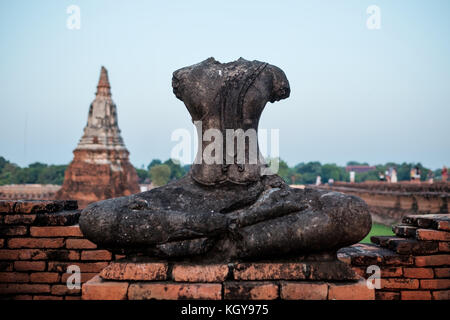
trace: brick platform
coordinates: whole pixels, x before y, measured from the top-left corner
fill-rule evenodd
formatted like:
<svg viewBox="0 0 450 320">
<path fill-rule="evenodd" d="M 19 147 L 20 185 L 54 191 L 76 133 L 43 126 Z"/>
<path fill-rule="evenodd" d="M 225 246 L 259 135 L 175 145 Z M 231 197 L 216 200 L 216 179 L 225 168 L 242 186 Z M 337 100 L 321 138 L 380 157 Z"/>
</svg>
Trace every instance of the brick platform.
<svg viewBox="0 0 450 320">
<path fill-rule="evenodd" d="M 97 276 L 89 285 L 99 282 L 98 290 L 104 290 L 105 283 L 121 277 L 121 290 L 117 291 L 121 299 L 144 297 L 169 292 L 176 298 L 209 297 L 224 299 L 238 298 L 247 299 L 339 299 L 346 293 L 358 292 L 332 280 L 341 275 L 328 269 L 328 280 L 317 281 L 318 276 L 324 277 L 323 266 L 310 264 L 306 266 L 296 263 L 244 263 L 232 265 L 206 265 L 200 266 L 153 261 L 141 265 L 140 269 L 121 263 L 119 268 L 110 268 L 110 262 L 124 257 L 98 248 L 95 244 L 84 238 L 77 225 L 80 212 L 75 201 L 6 201 L 0 201 L 0 299 L 47 299 L 66 300 L 81 299 L 81 289 L 67 289 L 66 282 L 70 274 L 66 272 L 69 265 L 78 265 L 81 270 L 81 279 L 83 283 Z M 381 268 L 381 288 L 375 291 L 375 299 L 380 300 L 391 299 L 450 300 L 450 214 L 406 215 L 402 223 L 394 228 L 395 237 L 373 237 L 374 244 L 357 244 L 340 250 L 338 256 L 340 260 L 350 265 L 358 275 L 368 278 L 367 267 L 375 264 Z M 97 299 L 110 299 L 111 290 L 105 296 L 98 294 Z M 360 291 L 361 299 L 366 296 Z M 359 287 L 353 281 L 352 286 Z"/>
<path fill-rule="evenodd" d="M 339 262 L 314 263 L 306 262 L 268 262 L 217 264 L 190 264 L 164 261 L 138 262 L 124 260 L 110 263 L 100 274 L 84 284 L 82 290 L 82 299 L 87 300 L 96 300 L 100 299 L 115 300 L 143 300 L 147 299 L 166 300 L 190 299 L 225 300 L 233 299 L 250 300 L 271 300 L 275 299 L 294 300 L 372 300 L 376 297 L 374 291 L 367 288 L 365 280 L 351 271 L 351 275 L 339 271 Z M 329 280 L 322 280 L 343 277 L 352 277 L 343 281 Z M 329 266 L 337 263 L 337 267 Z"/>
<path fill-rule="evenodd" d="M 366 271 L 368 266 L 377 264 L 381 269 L 381 288 L 376 290 L 376 300 L 450 300 L 450 214 L 428 214 L 426 215 L 406 215 L 400 224 L 392 228 L 396 236 L 380 236 L 372 237 L 371 241 L 375 244 L 358 244 L 340 250 L 339 255 L 340 259 L 352 265 L 355 271 L 363 277 L 371 276 Z"/>
<path fill-rule="evenodd" d="M 73 265 L 80 267 L 81 273 L 81 281 L 86 282 L 107 266 L 114 256 L 111 252 L 104 250 L 98 250 L 95 244 L 85 239 L 77 224 L 80 212 L 77 208 L 77 201 L 55 201 L 0 201 L 0 299 L 68 300 L 81 299 L 81 289 L 68 289 L 66 282 L 70 274 L 66 272 L 68 266 Z"/>
</svg>

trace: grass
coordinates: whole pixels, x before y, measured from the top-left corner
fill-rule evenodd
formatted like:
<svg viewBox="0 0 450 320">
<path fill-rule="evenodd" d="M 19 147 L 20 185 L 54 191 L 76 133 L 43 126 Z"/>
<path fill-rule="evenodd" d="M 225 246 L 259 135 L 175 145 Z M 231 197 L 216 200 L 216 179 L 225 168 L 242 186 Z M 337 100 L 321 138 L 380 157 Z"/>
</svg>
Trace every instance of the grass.
<svg viewBox="0 0 450 320">
<path fill-rule="evenodd" d="M 360 243 L 371 243 L 370 238 L 372 236 L 387 236 L 394 235 L 394 233 L 392 231 L 391 227 L 387 226 L 381 224 L 373 223 L 372 228 L 368 235 L 362 240 L 361 239 Z"/>
</svg>

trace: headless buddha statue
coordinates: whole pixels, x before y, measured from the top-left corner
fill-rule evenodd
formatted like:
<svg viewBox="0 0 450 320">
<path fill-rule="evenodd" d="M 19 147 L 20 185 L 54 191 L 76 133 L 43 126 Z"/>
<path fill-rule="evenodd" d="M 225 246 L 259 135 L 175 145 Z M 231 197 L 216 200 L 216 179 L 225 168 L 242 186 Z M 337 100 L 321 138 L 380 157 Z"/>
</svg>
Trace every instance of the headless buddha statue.
<svg viewBox="0 0 450 320">
<path fill-rule="evenodd" d="M 267 102 L 274 102 L 288 97 L 290 93 L 289 82 L 281 69 L 266 63 L 241 59 L 228 63 L 220 63 L 212 57 L 200 63 L 174 71 L 172 84 L 174 93 L 184 103 L 199 131 L 199 148 L 196 159 L 185 177 L 161 187 L 134 195 L 101 201 L 91 204 L 83 210 L 79 222 L 84 235 L 100 247 L 122 252 L 139 252 L 147 255 L 169 258 L 199 257 L 212 260 L 229 261 L 235 259 L 283 257 L 335 251 L 340 248 L 357 242 L 364 238 L 371 228 L 371 218 L 366 204 L 358 197 L 308 188 L 302 189 L 292 189 L 277 175 L 271 172 L 261 156 L 257 142 L 248 135 L 238 144 L 239 136 L 231 133 L 256 133 L 260 116 Z M 212 132 L 216 133 L 213 139 L 204 139 Z M 214 141 L 215 147 L 212 152 L 208 149 Z M 220 137 L 224 140 L 216 141 Z"/>
</svg>

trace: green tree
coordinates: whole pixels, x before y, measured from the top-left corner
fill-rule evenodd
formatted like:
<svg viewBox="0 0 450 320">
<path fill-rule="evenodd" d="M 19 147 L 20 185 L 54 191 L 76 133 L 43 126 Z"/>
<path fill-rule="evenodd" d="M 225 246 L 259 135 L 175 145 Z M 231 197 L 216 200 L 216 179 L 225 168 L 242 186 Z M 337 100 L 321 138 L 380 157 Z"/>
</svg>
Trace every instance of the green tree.
<svg viewBox="0 0 450 320">
<path fill-rule="evenodd" d="M 158 159 L 153 159 L 147 167 L 147 170 L 150 170 L 153 166 L 162 164 L 162 161 Z"/>
<path fill-rule="evenodd" d="M 152 166 L 149 173 L 153 184 L 157 186 L 162 186 L 166 184 L 170 181 L 171 171 L 170 167 L 165 164 L 161 164 L 159 165 Z"/>
<path fill-rule="evenodd" d="M 170 168 L 171 172 L 170 173 L 170 180 L 175 180 L 180 178 L 184 176 L 186 172 L 185 171 L 183 167 L 181 166 L 179 162 L 175 162 L 171 159 L 169 159 L 164 162 L 165 166 L 166 165 Z"/>
<path fill-rule="evenodd" d="M 136 168 L 135 168 L 139 179 L 139 183 L 143 184 L 148 177 L 149 179 L 149 170 L 142 169 Z"/>
</svg>

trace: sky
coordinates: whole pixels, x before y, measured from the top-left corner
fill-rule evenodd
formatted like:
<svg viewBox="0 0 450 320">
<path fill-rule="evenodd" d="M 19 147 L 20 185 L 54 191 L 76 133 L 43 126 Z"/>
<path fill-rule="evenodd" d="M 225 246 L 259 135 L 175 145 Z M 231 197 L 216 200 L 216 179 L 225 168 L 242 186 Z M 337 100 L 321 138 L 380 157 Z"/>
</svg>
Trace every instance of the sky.
<svg viewBox="0 0 450 320">
<path fill-rule="evenodd" d="M 264 61 L 284 69 L 290 83 L 291 95 L 288 99 L 266 106 L 260 121 L 260 129 L 279 129 L 279 156 L 293 166 L 299 162 L 318 161 L 343 165 L 351 159 L 372 164 L 389 162 L 419 162 L 434 169 L 450 164 L 450 4 L 449 0 L 417 1 L 398 0 L 260 1 L 182 1 L 43 0 L 39 1 L 0 0 L 0 155 L 22 166 L 38 161 L 50 164 L 66 164 L 70 162 L 87 120 L 88 108 L 94 98 L 101 65 L 108 69 L 114 99 L 118 109 L 119 125 L 132 162 L 137 167 L 146 166 L 153 158 L 168 159 L 176 142 L 170 140 L 172 131 L 184 127 L 194 134 L 190 116 L 183 104 L 173 95 L 171 85 L 172 71 L 214 57 L 223 63 L 240 58 Z M 80 29 L 69 29 L 67 8 L 74 4 L 80 8 Z M 370 4 L 379 7 L 380 29 L 368 29 L 367 20 L 373 15 L 366 13 Z"/>
</svg>

